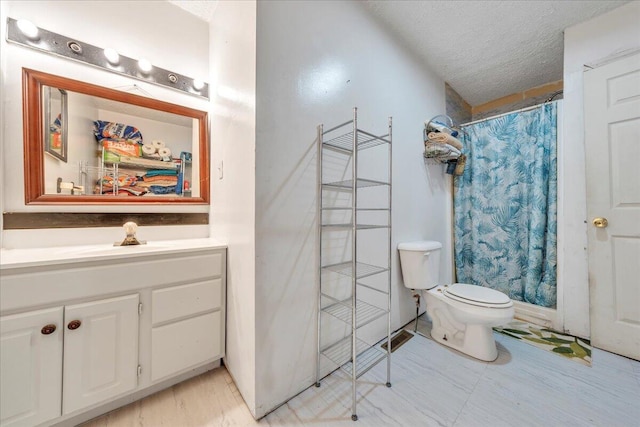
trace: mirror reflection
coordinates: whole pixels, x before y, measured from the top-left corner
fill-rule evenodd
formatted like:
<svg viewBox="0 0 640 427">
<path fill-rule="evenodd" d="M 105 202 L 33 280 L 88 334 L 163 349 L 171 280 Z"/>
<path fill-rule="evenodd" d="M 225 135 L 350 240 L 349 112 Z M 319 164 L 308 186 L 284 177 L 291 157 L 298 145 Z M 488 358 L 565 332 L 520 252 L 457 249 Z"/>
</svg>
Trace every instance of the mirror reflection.
<svg viewBox="0 0 640 427">
<path fill-rule="evenodd" d="M 41 129 L 41 139 L 32 131 L 25 133 L 25 177 L 27 201 L 42 203 L 122 202 L 199 203 L 208 202 L 208 155 L 206 133 L 206 113 L 144 97 L 32 71 L 26 70 L 25 85 L 40 95 L 36 102 L 29 95 L 24 98 L 32 104 L 27 109 L 25 120 L 30 130 Z M 34 127 L 36 107 L 43 125 Z M 41 169 L 42 177 L 34 177 Z M 131 89 L 140 90 L 135 84 Z M 37 168 L 39 161 L 43 168 Z"/>
<path fill-rule="evenodd" d="M 79 194 L 130 196 L 140 197 L 149 195 L 190 197 L 199 195 L 198 185 L 193 185 L 193 151 L 198 149 L 197 120 L 187 117 L 141 107 L 132 108 L 128 104 L 68 91 L 69 119 L 67 124 L 69 136 L 68 157 L 70 161 L 66 164 L 50 160 L 45 166 L 46 194 L 60 193 Z M 45 91 L 58 92 L 57 88 L 46 87 Z M 53 188 L 52 183 L 57 183 L 60 178 L 62 183 Z"/>
<path fill-rule="evenodd" d="M 45 152 L 62 161 L 67 162 L 67 99 L 67 95 L 66 91 L 56 88 L 47 87 L 43 88 L 44 110 L 44 120 Z"/>
</svg>

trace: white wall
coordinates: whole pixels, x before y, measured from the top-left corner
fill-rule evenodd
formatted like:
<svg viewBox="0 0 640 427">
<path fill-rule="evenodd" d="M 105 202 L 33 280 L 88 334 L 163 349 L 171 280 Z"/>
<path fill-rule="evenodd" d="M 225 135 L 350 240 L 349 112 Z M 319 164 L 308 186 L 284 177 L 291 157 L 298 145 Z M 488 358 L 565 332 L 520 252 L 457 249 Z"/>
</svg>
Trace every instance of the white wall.
<svg viewBox="0 0 640 427">
<path fill-rule="evenodd" d="M 223 1 L 218 3 L 210 25 L 210 53 L 212 108 L 211 116 L 212 164 L 212 201 L 211 236 L 228 242 L 226 350 L 225 364 L 249 408 L 255 408 L 255 376 L 256 358 L 264 356 L 256 352 L 256 322 L 262 322 L 255 315 L 255 196 L 255 164 L 256 158 L 255 145 L 256 21 L 256 1 L 252 0 L 240 2 Z"/>
<path fill-rule="evenodd" d="M 589 292 L 587 254 L 587 237 L 586 230 L 590 219 L 586 217 L 586 198 L 584 152 L 583 76 L 584 65 L 594 63 L 620 53 L 640 48 L 640 2 L 635 1 L 627 4 L 610 12 L 565 30 L 564 63 L 564 109 L 563 142 L 559 164 L 560 168 L 559 217 L 558 238 L 564 240 L 565 250 L 559 253 L 559 278 L 563 283 L 564 329 L 575 335 L 586 337 L 590 336 L 589 319 Z"/>
<path fill-rule="evenodd" d="M 158 66 L 186 75 L 208 80 L 209 69 L 208 26 L 206 22 L 165 1 L 127 1 L 124 16 L 112 1 L 2 1 L 0 29 L 2 35 L 2 98 L 3 102 L 2 131 L 2 211 L 50 212 L 54 211 L 97 212 L 176 212 L 177 206 L 76 206 L 72 207 L 52 206 L 28 206 L 24 204 L 21 68 L 26 67 L 111 88 L 128 88 L 134 83 L 157 99 L 207 111 L 210 107 L 207 100 L 104 71 L 93 67 L 9 43 L 5 39 L 7 17 L 29 19 L 39 27 L 102 47 L 111 46 L 124 55 L 135 58 L 145 57 Z M 122 231 L 117 228 L 84 228 L 59 230 L 16 230 L 2 231 L 3 247 L 48 246 L 112 242 L 121 237 Z M 180 227 L 140 227 L 139 238 L 151 240 L 208 236 L 209 226 L 184 226 Z M 208 212 L 208 206 L 180 206 L 179 212 Z"/>
<path fill-rule="evenodd" d="M 445 112 L 444 82 L 427 70 L 370 17 L 357 2 L 304 2 L 270 1 L 258 3 L 257 65 L 256 204 L 256 272 L 255 303 L 256 373 L 255 406 L 249 405 L 253 415 L 260 417 L 315 381 L 317 279 L 316 202 L 316 125 L 332 126 L 350 120 L 353 106 L 359 107 L 359 123 L 361 128 L 382 134 L 387 132 L 387 116 L 393 116 L 393 248 L 401 241 L 432 239 L 444 242 L 441 281 L 451 281 L 450 230 L 450 180 L 441 165 L 424 166 L 422 132 L 424 120 Z M 398 257 L 394 248 L 392 291 L 393 328 L 397 328 L 411 320 L 415 307 L 409 291 L 402 286 Z"/>
</svg>

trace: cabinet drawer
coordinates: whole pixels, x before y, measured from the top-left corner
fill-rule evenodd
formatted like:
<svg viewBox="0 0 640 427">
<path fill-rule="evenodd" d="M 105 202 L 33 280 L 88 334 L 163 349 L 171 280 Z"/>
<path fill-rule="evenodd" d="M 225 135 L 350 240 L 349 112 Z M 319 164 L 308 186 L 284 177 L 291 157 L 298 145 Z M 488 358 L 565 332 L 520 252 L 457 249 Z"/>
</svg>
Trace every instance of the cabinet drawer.
<svg viewBox="0 0 640 427">
<path fill-rule="evenodd" d="M 153 325 L 220 308 L 221 306 L 221 295 L 222 279 L 214 279 L 195 283 L 154 290 L 152 293 L 152 323 Z"/>
<path fill-rule="evenodd" d="M 221 311 L 210 313 L 152 329 L 152 345 L 151 380 L 155 381 L 206 362 L 221 357 Z"/>
</svg>

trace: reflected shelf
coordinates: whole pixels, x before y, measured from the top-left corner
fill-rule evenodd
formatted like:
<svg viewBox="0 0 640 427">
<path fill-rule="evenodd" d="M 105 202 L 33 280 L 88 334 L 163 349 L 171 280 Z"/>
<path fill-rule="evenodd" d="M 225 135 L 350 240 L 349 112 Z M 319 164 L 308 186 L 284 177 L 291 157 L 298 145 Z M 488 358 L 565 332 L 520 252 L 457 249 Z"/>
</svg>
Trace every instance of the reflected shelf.
<svg viewBox="0 0 640 427">
<path fill-rule="evenodd" d="M 118 161 L 105 161 L 105 163 L 112 164 L 117 164 L 122 167 L 135 167 L 149 169 L 159 169 L 174 170 L 179 169 L 180 165 L 178 162 L 169 161 L 169 162 L 143 158 L 143 157 L 124 156 L 120 156 Z"/>
</svg>

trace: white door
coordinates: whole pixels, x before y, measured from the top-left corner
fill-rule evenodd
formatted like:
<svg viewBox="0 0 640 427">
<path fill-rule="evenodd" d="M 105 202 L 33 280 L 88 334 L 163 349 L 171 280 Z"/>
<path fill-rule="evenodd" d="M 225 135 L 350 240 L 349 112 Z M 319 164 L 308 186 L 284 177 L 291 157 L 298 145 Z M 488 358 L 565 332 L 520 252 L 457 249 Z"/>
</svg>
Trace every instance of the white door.
<svg viewBox="0 0 640 427">
<path fill-rule="evenodd" d="M 587 195 L 591 338 L 593 346 L 636 359 L 640 361 L 640 54 L 635 54 L 586 72 L 584 81 L 585 99 L 585 134 Z"/>
<path fill-rule="evenodd" d="M 139 294 L 126 296 L 69 306 L 65 306 L 63 414 L 68 414 L 76 410 L 110 399 L 137 387 L 138 345 L 138 310 Z"/>
<path fill-rule="evenodd" d="M 61 415 L 62 364 L 63 342 L 63 307 L 29 312 L 0 318 L 0 425 L 5 426 L 33 426 Z"/>
</svg>

